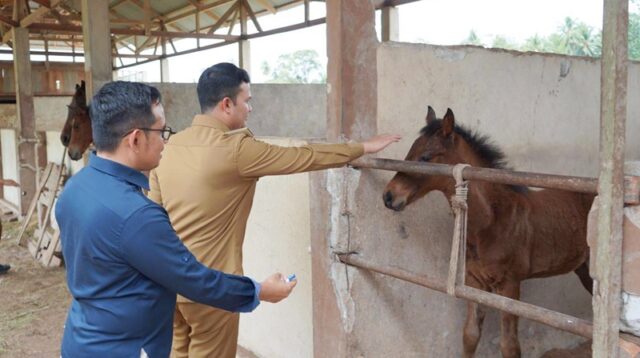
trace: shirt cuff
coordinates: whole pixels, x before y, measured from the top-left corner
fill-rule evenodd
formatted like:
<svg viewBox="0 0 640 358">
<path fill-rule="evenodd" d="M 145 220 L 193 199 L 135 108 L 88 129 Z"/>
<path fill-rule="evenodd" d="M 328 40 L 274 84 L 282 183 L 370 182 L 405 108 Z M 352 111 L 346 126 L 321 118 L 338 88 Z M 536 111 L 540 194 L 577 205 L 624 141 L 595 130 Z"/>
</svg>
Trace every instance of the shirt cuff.
<svg viewBox="0 0 640 358">
<path fill-rule="evenodd" d="M 260 298 L 261 284 L 256 281 L 252 279 L 251 279 L 254 285 L 255 289 L 253 305 L 254 309 L 260 304 Z"/>
<path fill-rule="evenodd" d="M 354 159 L 358 158 L 364 155 L 364 144 L 362 143 L 347 143 L 347 144 L 349 148 L 351 158 Z"/>
</svg>

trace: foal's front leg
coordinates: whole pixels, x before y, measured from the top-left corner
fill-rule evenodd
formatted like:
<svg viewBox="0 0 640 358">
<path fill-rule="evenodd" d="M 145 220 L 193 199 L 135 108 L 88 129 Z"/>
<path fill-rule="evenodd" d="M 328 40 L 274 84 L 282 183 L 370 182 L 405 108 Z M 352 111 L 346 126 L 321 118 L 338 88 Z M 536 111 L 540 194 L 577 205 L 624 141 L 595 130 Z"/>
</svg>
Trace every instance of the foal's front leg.
<svg viewBox="0 0 640 358">
<path fill-rule="evenodd" d="M 482 333 L 482 327 L 485 316 L 486 308 L 483 306 L 471 301 L 467 301 L 467 314 L 463 332 L 464 358 L 472 358 L 474 355 Z M 465 281 L 468 286 L 484 290 L 488 290 L 484 286 L 471 275 L 467 273 Z"/>
<path fill-rule="evenodd" d="M 517 358 L 521 357 L 521 352 L 518 337 L 518 316 L 504 312 L 501 312 L 501 350 L 503 358 Z M 497 293 L 503 296 L 517 300 L 520 298 L 520 282 L 516 281 L 509 281 L 497 288 Z"/>
</svg>

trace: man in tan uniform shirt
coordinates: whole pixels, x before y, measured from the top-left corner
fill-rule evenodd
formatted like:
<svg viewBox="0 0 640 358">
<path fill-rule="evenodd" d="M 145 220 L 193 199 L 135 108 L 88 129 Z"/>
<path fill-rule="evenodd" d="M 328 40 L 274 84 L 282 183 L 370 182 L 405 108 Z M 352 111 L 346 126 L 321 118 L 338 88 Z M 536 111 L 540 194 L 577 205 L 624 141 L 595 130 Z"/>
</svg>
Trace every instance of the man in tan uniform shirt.
<svg viewBox="0 0 640 358">
<path fill-rule="evenodd" d="M 149 197 L 165 208 L 178 235 L 199 261 L 211 268 L 234 274 L 242 274 L 242 245 L 258 178 L 263 176 L 296 173 L 338 167 L 367 153 L 377 152 L 393 142 L 400 140 L 398 136 L 377 136 L 361 144 L 316 144 L 299 147 L 280 147 L 257 140 L 245 126 L 252 105 L 248 73 L 232 64 L 222 63 L 209 68 L 201 75 L 198 85 L 198 92 L 202 113 L 194 118 L 191 127 L 171 137 L 164 151 L 159 167 L 151 172 Z M 236 355 L 239 315 L 192 302 L 179 296 L 174 319 L 173 357 L 211 357 L 232 358 Z"/>
</svg>

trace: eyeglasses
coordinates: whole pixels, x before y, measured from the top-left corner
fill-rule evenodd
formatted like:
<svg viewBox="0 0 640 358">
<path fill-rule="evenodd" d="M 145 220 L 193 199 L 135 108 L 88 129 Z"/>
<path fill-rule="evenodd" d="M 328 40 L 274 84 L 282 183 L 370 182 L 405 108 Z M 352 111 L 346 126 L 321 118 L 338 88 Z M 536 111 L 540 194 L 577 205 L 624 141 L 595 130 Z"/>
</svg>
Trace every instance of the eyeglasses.
<svg viewBox="0 0 640 358">
<path fill-rule="evenodd" d="M 172 135 L 178 133 L 175 131 L 170 127 L 165 127 L 161 129 L 145 128 L 134 128 L 129 131 L 122 136 L 123 138 L 131 133 L 136 129 L 146 131 L 156 131 L 161 132 L 161 136 L 163 140 L 167 141 L 170 137 Z"/>
</svg>

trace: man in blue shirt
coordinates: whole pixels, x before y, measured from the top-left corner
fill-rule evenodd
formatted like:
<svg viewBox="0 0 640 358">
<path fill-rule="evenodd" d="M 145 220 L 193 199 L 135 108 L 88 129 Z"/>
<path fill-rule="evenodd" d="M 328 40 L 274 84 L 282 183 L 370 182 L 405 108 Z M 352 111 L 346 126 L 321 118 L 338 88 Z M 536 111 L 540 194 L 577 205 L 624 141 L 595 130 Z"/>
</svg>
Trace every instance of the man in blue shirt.
<svg viewBox="0 0 640 358">
<path fill-rule="evenodd" d="M 158 166 L 165 140 L 173 133 L 166 123 L 158 89 L 140 83 L 112 82 L 103 86 L 93 99 L 91 106 L 92 132 L 97 153 L 91 155 L 89 165 L 69 180 L 56 205 L 56 216 L 60 227 L 63 252 L 67 269 L 67 282 L 73 298 L 65 327 L 61 351 L 63 357 L 168 357 L 171 349 L 173 315 L 177 293 L 196 301 L 234 312 L 251 312 L 261 301 L 278 302 L 288 296 L 296 282 L 285 282 L 280 274 L 274 274 L 260 284 L 246 277 L 224 274 L 201 265 L 179 240 L 164 209 L 147 198 L 141 190 L 149 188 L 148 179 L 143 173 Z"/>
</svg>

